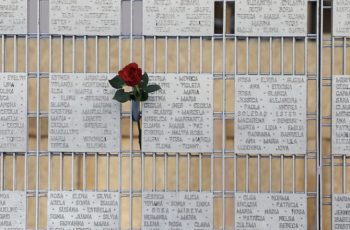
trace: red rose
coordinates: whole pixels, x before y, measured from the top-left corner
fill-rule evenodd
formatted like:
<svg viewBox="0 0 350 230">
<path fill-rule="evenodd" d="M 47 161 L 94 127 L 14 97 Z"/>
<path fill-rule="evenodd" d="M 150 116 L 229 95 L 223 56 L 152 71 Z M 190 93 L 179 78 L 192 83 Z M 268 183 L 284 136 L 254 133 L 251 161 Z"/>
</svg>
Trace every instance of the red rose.
<svg viewBox="0 0 350 230">
<path fill-rule="evenodd" d="M 130 63 L 121 70 L 118 73 L 119 77 L 125 82 L 125 84 L 132 87 L 136 85 L 141 81 L 142 77 L 142 72 L 141 68 L 138 68 L 138 65 L 135 63 Z"/>
</svg>

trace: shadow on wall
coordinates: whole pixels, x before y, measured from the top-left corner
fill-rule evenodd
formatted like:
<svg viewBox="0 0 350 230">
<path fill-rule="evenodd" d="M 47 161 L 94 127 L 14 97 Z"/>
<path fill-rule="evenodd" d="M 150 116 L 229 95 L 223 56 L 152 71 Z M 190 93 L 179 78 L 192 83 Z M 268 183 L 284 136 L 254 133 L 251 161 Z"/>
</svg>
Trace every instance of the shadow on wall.
<svg viewBox="0 0 350 230">
<path fill-rule="evenodd" d="M 308 2 L 308 34 L 315 34 L 317 30 L 317 2 Z M 234 21 L 235 9 L 235 2 L 226 2 L 226 34 L 234 34 L 235 20 Z M 223 28 L 224 6 L 223 2 L 215 2 L 215 30 L 214 30 L 216 34 L 223 34 Z M 331 10 L 328 8 L 324 10 L 324 33 L 331 33 Z M 330 4 L 330 2 L 325 2 L 326 6 Z"/>
</svg>

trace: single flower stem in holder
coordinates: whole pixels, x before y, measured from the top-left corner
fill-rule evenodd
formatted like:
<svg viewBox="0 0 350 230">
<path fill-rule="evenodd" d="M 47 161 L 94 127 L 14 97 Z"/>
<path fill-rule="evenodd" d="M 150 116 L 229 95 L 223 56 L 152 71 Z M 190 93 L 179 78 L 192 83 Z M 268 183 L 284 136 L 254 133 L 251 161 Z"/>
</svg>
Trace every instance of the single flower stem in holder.
<svg viewBox="0 0 350 230">
<path fill-rule="evenodd" d="M 139 135 L 138 139 L 140 150 L 142 149 L 142 140 L 141 142 L 142 138 L 142 131 L 141 127 L 140 120 L 137 121 L 138 127 Z"/>
<path fill-rule="evenodd" d="M 139 138 L 139 144 L 141 150 L 141 144 L 142 136 L 141 138 L 142 132 L 140 118 L 141 120 L 140 103 L 141 102 L 133 100 L 131 101 L 132 105 L 132 120 L 136 122 L 137 122 L 138 126 Z"/>
<path fill-rule="evenodd" d="M 109 80 L 110 85 L 117 90 L 113 98 L 115 100 L 121 103 L 124 103 L 128 101 L 132 101 L 132 120 L 137 122 L 138 126 L 139 134 L 139 142 L 140 150 L 142 147 L 142 141 L 141 137 L 142 133 L 140 120 L 141 116 L 140 107 L 140 102 L 146 101 L 149 97 L 149 93 L 152 93 L 161 89 L 160 85 L 153 84 L 149 84 L 149 78 L 147 73 L 142 74 L 142 69 L 138 67 L 137 63 L 130 63 L 121 70 L 118 73 L 113 79 Z M 128 86 L 132 87 L 132 91 L 128 92 L 125 92 L 124 86 Z"/>
</svg>

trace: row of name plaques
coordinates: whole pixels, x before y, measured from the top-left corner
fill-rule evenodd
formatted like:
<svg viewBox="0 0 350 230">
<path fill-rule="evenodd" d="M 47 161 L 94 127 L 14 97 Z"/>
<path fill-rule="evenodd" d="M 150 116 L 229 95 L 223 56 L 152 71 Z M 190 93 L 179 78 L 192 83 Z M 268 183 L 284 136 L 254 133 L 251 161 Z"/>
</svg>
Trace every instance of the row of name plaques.
<svg viewBox="0 0 350 230">
<path fill-rule="evenodd" d="M 48 195 L 47 222 L 48 229 L 119 229 L 120 223 L 120 193 L 114 192 L 50 191 Z M 214 198 L 212 193 L 208 192 L 143 192 L 142 197 L 142 229 L 151 230 L 171 229 L 186 230 L 208 230 L 213 229 L 214 207 Z M 307 229 L 307 194 L 275 193 L 235 193 L 234 210 L 230 211 L 235 214 L 235 229 L 240 230 L 298 229 Z M 2 191 L 0 195 L 0 229 L 26 229 L 26 214 L 27 206 L 26 193 L 18 191 L 14 192 Z M 333 229 L 345 229 L 350 223 L 348 216 L 350 209 L 350 195 L 342 194 L 335 194 L 332 199 Z"/>
<path fill-rule="evenodd" d="M 278 1 L 272 0 L 260 1 L 235 0 L 235 34 L 239 36 L 307 36 L 308 0 L 290 0 Z M 214 32 L 214 0 L 142 0 L 143 10 L 143 35 L 176 36 L 212 36 Z M 67 35 L 113 35 L 118 36 L 121 32 L 122 5 L 121 0 L 49 0 L 49 33 Z M 2 0 L 0 10 L 0 34 L 27 34 L 28 23 L 27 12 L 29 8 L 27 0 Z M 333 36 L 350 36 L 350 5 L 348 1 L 336 0 L 333 4 Z"/>
<path fill-rule="evenodd" d="M 305 154 L 307 147 L 307 80 L 305 75 L 260 75 L 238 75 L 235 80 L 235 152 L 239 154 Z M 118 152 L 120 148 L 120 104 L 112 99 L 115 91 L 107 82 L 114 74 L 51 73 L 49 84 L 49 108 L 48 117 L 49 125 L 48 150 L 52 152 Z M 214 132 L 213 122 L 214 107 L 213 76 L 209 74 L 150 74 L 150 81 L 159 84 L 162 89 L 150 95 L 149 99 L 142 104 L 142 151 L 147 152 L 212 152 L 213 148 Z M 23 73 L 0 73 L 0 152 L 27 152 L 27 99 L 27 76 Z M 336 154 L 350 154 L 350 76 L 334 76 L 332 107 L 333 126 L 332 131 L 332 152 Z"/>
<path fill-rule="evenodd" d="M 120 193 L 112 192 L 50 191 L 48 195 L 47 222 L 48 229 L 119 229 L 120 223 Z M 151 230 L 160 229 L 206 230 L 213 229 L 214 207 L 214 195 L 209 192 L 143 192 L 142 197 L 142 229 Z M 235 200 L 235 209 L 230 211 L 235 214 L 235 226 L 237 230 L 250 229 L 254 230 L 283 229 L 307 229 L 307 194 L 265 193 L 236 193 Z M 6 228 L 25 229 L 26 225 L 26 192 L 0 192 L 0 228 Z M 346 210 L 345 205 L 341 204 L 340 210 Z"/>
</svg>

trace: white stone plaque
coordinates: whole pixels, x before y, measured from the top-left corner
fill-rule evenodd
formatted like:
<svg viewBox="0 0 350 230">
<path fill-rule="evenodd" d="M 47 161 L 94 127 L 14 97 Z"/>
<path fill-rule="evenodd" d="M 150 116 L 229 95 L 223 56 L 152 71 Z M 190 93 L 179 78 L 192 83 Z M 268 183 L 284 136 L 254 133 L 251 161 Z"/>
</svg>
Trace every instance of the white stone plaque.
<svg viewBox="0 0 350 230">
<path fill-rule="evenodd" d="M 109 84 L 108 80 L 114 76 L 110 74 L 86 74 L 78 73 L 74 74 L 70 73 L 56 74 L 50 74 L 49 95 L 49 151 L 68 152 L 114 152 L 119 151 L 120 129 L 120 104 L 112 99 L 114 95 L 115 91 Z"/>
<path fill-rule="evenodd" d="M 306 107 L 307 103 L 307 81 L 306 76 L 260 76 L 252 75 L 250 76 L 237 76 L 235 83 L 235 153 L 253 154 L 306 154 L 307 130 L 307 111 Z"/>
<path fill-rule="evenodd" d="M 333 31 L 333 36 L 350 36 L 350 1 L 346 0 L 333 0 L 333 19 L 332 17 L 333 23 L 333 27 L 332 25 Z"/>
<path fill-rule="evenodd" d="M 214 0 L 143 0 L 143 35 L 174 36 L 212 36 L 214 33 Z"/>
<path fill-rule="evenodd" d="M 307 230 L 307 198 L 306 194 L 267 194 L 245 193 L 236 193 L 235 198 L 235 230 L 266 230 L 289 229 Z"/>
<path fill-rule="evenodd" d="M 350 76 L 333 76 L 332 93 L 332 154 L 350 154 Z"/>
<path fill-rule="evenodd" d="M 146 152 L 211 152 L 213 147 L 213 79 L 212 75 L 206 74 L 159 74 L 150 76 L 150 82 L 159 84 L 162 89 L 154 93 L 150 94 L 148 101 L 143 103 L 142 122 L 142 150 Z"/>
<path fill-rule="evenodd" d="M 28 0 L 2 0 L 0 3 L 0 34 L 27 34 L 27 4 Z"/>
<path fill-rule="evenodd" d="M 119 230 L 119 193 L 111 192 L 72 192 L 64 191 L 60 192 L 48 192 L 48 230 L 63 229 L 84 229 L 105 230 L 103 229 L 115 230 Z"/>
<path fill-rule="evenodd" d="M 333 225 L 332 226 L 332 230 L 336 230 L 349 229 L 350 227 L 350 194 L 333 194 L 332 199 L 332 215 L 333 219 L 332 221 Z"/>
<path fill-rule="evenodd" d="M 26 230 L 26 220 L 25 222 L 26 214 L 26 193 L 17 191 L 15 192 L 4 191 L 0 191 L 0 229 L 7 230 L 7 229 Z"/>
<path fill-rule="evenodd" d="M 113 35 L 120 35 L 121 7 L 121 0 L 63 0 L 50 0 L 49 5 L 49 30 L 51 34 L 76 35 L 98 35 L 102 36 Z"/>
<path fill-rule="evenodd" d="M 147 192 L 142 194 L 142 230 L 149 230 L 159 229 L 164 230 L 169 229 L 194 230 L 209 230 L 213 229 L 213 197 L 212 193 L 204 192 Z"/>
<path fill-rule="evenodd" d="M 27 148 L 27 79 L 25 73 L 0 73 L 0 152 L 25 152 Z"/>
<path fill-rule="evenodd" d="M 235 29 L 236 36 L 307 36 L 307 6 L 308 0 L 263 0 L 265 1 L 257 0 L 236 0 Z"/>
</svg>

